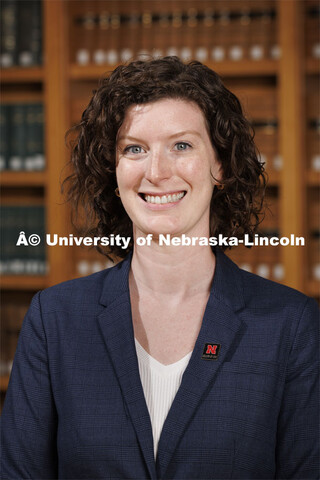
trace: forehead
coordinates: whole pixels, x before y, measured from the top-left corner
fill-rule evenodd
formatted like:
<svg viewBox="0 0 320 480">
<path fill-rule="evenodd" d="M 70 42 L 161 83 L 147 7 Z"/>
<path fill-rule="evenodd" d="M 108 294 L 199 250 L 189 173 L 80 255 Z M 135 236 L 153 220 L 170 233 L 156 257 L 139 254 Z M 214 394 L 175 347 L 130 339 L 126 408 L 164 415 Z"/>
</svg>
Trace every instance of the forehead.
<svg viewBox="0 0 320 480">
<path fill-rule="evenodd" d="M 206 123 L 204 115 L 199 106 L 195 103 L 187 100 L 177 99 L 163 99 L 155 102 L 139 105 L 133 105 L 128 108 L 125 115 L 124 121 L 119 131 L 120 136 L 143 132 L 156 132 L 171 135 L 169 134 L 176 133 L 172 130 L 178 131 L 195 130 L 201 134 L 206 134 Z"/>
</svg>

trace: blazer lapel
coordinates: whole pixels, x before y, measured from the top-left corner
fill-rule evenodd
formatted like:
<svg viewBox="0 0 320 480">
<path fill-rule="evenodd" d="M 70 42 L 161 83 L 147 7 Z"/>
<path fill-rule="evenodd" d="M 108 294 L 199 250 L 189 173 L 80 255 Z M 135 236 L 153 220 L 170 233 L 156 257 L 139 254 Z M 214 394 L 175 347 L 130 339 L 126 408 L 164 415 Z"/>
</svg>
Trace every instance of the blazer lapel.
<svg viewBox="0 0 320 480">
<path fill-rule="evenodd" d="M 99 324 L 122 391 L 124 401 L 136 432 L 151 479 L 156 479 L 156 475 L 151 424 L 140 378 L 135 346 L 134 341 L 134 335 L 131 317 L 131 310 L 128 280 L 131 259 L 131 255 L 120 264 L 110 270 L 104 284 L 104 289 L 101 298 L 101 303 L 107 306 L 98 318 Z"/>
<path fill-rule="evenodd" d="M 162 430 L 158 448 L 157 465 L 157 474 L 159 478 L 165 478 L 165 473 L 176 448 L 199 404 L 205 396 L 208 390 L 214 388 L 214 383 L 224 362 L 231 359 L 247 326 L 234 313 L 244 306 L 241 281 L 238 268 L 223 254 L 218 249 L 216 267 L 212 288 L 197 341 L 189 363 L 184 373 L 181 385 L 174 400 Z M 205 343 L 221 345 L 217 360 L 208 360 L 202 359 Z"/>
</svg>

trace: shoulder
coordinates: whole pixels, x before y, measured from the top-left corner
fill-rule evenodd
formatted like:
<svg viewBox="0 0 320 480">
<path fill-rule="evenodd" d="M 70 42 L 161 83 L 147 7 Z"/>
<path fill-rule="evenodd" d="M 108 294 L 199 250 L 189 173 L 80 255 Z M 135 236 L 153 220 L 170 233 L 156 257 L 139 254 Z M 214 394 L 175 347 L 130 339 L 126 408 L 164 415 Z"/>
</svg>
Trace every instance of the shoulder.
<svg viewBox="0 0 320 480">
<path fill-rule="evenodd" d="M 289 335 L 293 339 L 301 329 L 307 331 L 309 336 L 313 336 L 313 341 L 318 338 L 319 320 L 319 308 L 316 300 L 292 288 L 258 276 L 243 270 L 239 269 L 240 274 L 242 278 L 243 292 L 246 307 L 245 311 L 249 314 L 246 318 L 256 319 L 262 315 L 268 328 L 273 325 L 282 330 L 285 335 Z"/>
<path fill-rule="evenodd" d="M 312 299 L 296 289 L 278 283 L 239 268 L 226 254 L 219 250 L 216 252 L 217 258 L 217 272 L 219 276 L 220 289 L 226 291 L 228 295 L 232 300 L 236 297 L 241 297 L 240 305 L 249 308 L 266 309 L 274 307 L 281 307 L 291 305 L 295 306 L 299 305 L 303 305 Z"/>
<path fill-rule="evenodd" d="M 299 304 L 304 304 L 310 297 L 295 289 L 268 279 L 264 278 L 241 269 L 239 269 L 242 281 L 244 296 L 247 304 L 263 308 L 273 305 L 282 305 L 292 303 L 296 305 Z"/>
<path fill-rule="evenodd" d="M 48 288 L 40 292 L 39 297 L 41 308 L 43 312 L 62 310 L 70 310 L 81 307 L 82 309 L 90 306 L 91 305 L 98 305 L 104 288 L 109 279 L 111 284 L 113 284 L 111 278 L 116 277 L 118 272 L 121 267 L 121 263 L 112 267 L 90 275 L 85 277 L 78 278 L 66 281 Z"/>
</svg>

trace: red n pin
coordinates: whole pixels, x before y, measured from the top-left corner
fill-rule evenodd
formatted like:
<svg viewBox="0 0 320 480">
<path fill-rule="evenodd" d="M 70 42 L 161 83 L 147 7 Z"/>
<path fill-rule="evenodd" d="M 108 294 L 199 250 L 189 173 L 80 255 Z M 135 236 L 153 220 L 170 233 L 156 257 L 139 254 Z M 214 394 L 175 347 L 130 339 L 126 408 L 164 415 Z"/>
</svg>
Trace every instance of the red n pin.
<svg viewBox="0 0 320 480">
<path fill-rule="evenodd" d="M 212 343 L 205 343 L 202 356 L 201 358 L 205 360 L 217 360 L 219 353 L 221 345 L 220 344 Z"/>
<path fill-rule="evenodd" d="M 210 343 L 207 347 L 206 354 L 209 354 L 216 355 L 217 345 L 210 345 Z"/>
</svg>

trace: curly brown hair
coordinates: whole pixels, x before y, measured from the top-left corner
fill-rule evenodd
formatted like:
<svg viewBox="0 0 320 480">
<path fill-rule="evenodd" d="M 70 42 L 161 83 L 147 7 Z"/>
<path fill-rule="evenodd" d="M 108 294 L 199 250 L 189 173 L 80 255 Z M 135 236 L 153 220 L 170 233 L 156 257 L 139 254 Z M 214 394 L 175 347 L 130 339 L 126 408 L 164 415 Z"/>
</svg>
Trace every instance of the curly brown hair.
<svg viewBox="0 0 320 480">
<path fill-rule="evenodd" d="M 76 131 L 78 137 L 72 144 L 71 164 L 74 172 L 66 178 L 62 185 L 68 184 L 68 200 L 73 202 L 76 211 L 83 206 L 87 223 L 86 233 L 100 237 L 115 234 L 132 238 L 132 223 L 115 191 L 117 186 L 116 175 L 116 146 L 117 134 L 130 105 L 149 103 L 166 98 L 187 100 L 196 103 L 203 112 L 212 144 L 222 167 L 224 189 L 213 189 L 211 202 L 210 225 L 210 234 L 215 237 L 219 234 L 241 238 L 246 233 L 251 236 L 256 232 L 262 207 L 266 181 L 263 164 L 259 161 L 257 148 L 254 143 L 254 132 L 249 122 L 244 116 L 239 99 L 224 86 L 218 74 L 198 61 L 185 64 L 177 57 L 167 57 L 160 59 L 137 60 L 125 65 L 120 65 L 106 78 L 102 79 L 82 117 L 81 122 L 67 133 Z M 120 247 L 114 246 L 111 252 L 119 257 L 123 257 L 128 253 Z M 108 256 L 110 251 L 100 251 Z M 128 248 L 132 249 L 132 241 Z"/>
</svg>

